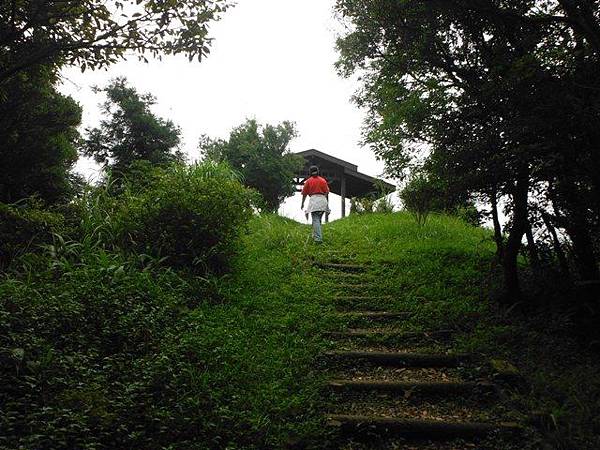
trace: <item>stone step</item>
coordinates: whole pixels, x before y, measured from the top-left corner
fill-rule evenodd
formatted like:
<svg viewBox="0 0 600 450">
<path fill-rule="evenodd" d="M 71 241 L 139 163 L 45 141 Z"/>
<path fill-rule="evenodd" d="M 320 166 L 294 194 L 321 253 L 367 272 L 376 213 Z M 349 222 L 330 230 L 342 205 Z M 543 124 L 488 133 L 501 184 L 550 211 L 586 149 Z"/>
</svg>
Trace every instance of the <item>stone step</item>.
<svg viewBox="0 0 600 450">
<path fill-rule="evenodd" d="M 410 438 L 442 439 L 483 437 L 493 432 L 509 432 L 516 433 L 523 429 L 515 423 L 503 423 L 457 422 L 426 420 L 419 420 L 401 419 L 375 416 L 345 415 L 334 414 L 326 416 L 326 422 L 328 426 L 336 428 L 345 433 L 356 435 L 366 435 L 379 434 L 389 436 L 398 436 Z"/>
<path fill-rule="evenodd" d="M 433 383 L 471 381 L 463 379 L 463 369 L 460 367 L 451 368 L 443 367 L 426 368 L 418 367 L 396 367 L 384 366 L 362 365 L 356 365 L 351 367 L 341 367 L 337 370 L 330 371 L 331 374 L 330 379 L 376 380 L 380 381 L 399 382 L 411 383 L 415 381 Z"/>
<path fill-rule="evenodd" d="M 347 362 L 348 361 L 360 362 L 385 366 L 400 367 L 456 367 L 462 363 L 467 362 L 473 359 L 472 355 L 464 354 L 433 354 L 419 353 L 397 352 L 363 351 L 347 351 L 329 351 L 324 354 L 326 357 Z"/>
<path fill-rule="evenodd" d="M 316 262 L 314 266 L 327 270 L 345 272 L 350 272 L 355 273 L 362 272 L 366 272 L 370 267 L 366 265 L 353 264 L 339 263 L 328 263 Z"/>
<path fill-rule="evenodd" d="M 492 383 L 476 382 L 404 382 L 373 380 L 357 380 L 339 379 L 329 381 L 328 385 L 331 389 L 348 392 L 369 391 L 383 392 L 397 394 L 403 394 L 408 393 L 412 394 L 439 395 L 468 395 L 498 392 L 498 387 Z"/>
<path fill-rule="evenodd" d="M 451 337 L 454 331 L 450 330 L 440 330 L 428 332 L 409 332 L 394 330 L 392 329 L 388 330 L 382 329 L 378 330 L 366 329 L 349 329 L 344 331 L 329 332 L 325 334 L 330 337 L 343 339 L 348 338 L 379 339 L 395 339 L 402 340 L 421 339 L 425 340 L 430 339 L 447 339 Z"/>
</svg>

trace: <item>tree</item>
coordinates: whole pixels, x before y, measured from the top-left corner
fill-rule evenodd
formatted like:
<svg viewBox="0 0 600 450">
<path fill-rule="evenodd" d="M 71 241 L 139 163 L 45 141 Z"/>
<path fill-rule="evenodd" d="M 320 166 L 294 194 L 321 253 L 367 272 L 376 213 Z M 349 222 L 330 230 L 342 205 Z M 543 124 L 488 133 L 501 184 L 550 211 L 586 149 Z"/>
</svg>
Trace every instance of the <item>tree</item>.
<svg viewBox="0 0 600 450">
<path fill-rule="evenodd" d="M 64 64 L 77 65 L 83 70 L 104 67 L 124 58 L 127 52 L 136 52 L 140 60 L 145 60 L 147 53 L 154 56 L 183 53 L 191 59 L 204 57 L 209 51 L 208 23 L 216 19 L 227 7 L 226 0 L 196 0 L 174 1 L 138 0 L 73 0 L 61 1 L 14 0 L 0 2 L 0 86 L 20 71 L 41 64 L 56 68 Z"/>
<path fill-rule="evenodd" d="M 83 144 L 84 155 L 91 156 L 117 177 L 125 176 L 130 171 L 134 162 L 146 161 L 155 166 L 162 166 L 175 162 L 183 160 L 183 155 L 176 149 L 180 142 L 180 129 L 169 120 L 165 120 L 154 115 L 150 108 L 157 100 L 150 94 L 139 94 L 135 88 L 128 86 L 126 78 L 116 78 L 107 87 L 97 91 L 104 92 L 107 96 L 107 100 L 102 106 L 103 113 L 107 118 L 101 121 L 100 127 L 87 130 L 87 136 Z"/>
<path fill-rule="evenodd" d="M 437 174 L 471 194 L 489 198 L 497 218 L 497 199 L 504 196 L 511 218 L 506 241 L 502 239 L 495 219 L 496 237 L 503 263 L 508 301 L 516 301 L 520 295 L 517 273 L 517 256 L 529 223 L 528 199 L 533 195 L 551 196 L 550 186 L 554 186 L 557 207 L 564 210 L 569 223 L 564 225 L 575 247 L 583 277 L 597 277 L 597 260 L 590 242 L 593 222 L 597 220 L 600 195 L 599 155 L 600 92 L 597 1 L 589 0 L 583 2 L 526 0 L 489 2 L 459 0 L 398 2 L 391 0 L 375 0 L 367 3 L 354 0 L 338 0 L 336 9 L 350 22 L 349 33 L 338 41 L 340 56 L 338 66 L 343 76 L 361 71 L 364 86 L 357 95 L 357 102 L 369 110 L 365 137 L 393 174 L 402 175 L 423 160 L 430 161 Z"/>
<path fill-rule="evenodd" d="M 7 88 L 5 96 L 0 105 L 0 202 L 12 203 L 30 196 L 37 196 L 49 204 L 68 199 L 74 191 L 74 177 L 70 172 L 78 157 L 76 148 L 79 137 L 77 128 L 81 120 L 81 107 L 71 98 L 58 93 L 54 86 L 55 80 L 52 69 L 44 66 L 38 66 L 14 77 L 6 84 Z"/>
<path fill-rule="evenodd" d="M 201 153 L 208 159 L 220 162 L 225 161 L 242 174 L 246 185 L 257 190 L 264 197 L 265 207 L 268 211 L 276 211 L 284 199 L 292 195 L 296 191 L 292 180 L 295 172 L 303 166 L 302 158 L 289 152 L 288 146 L 290 142 L 297 134 L 293 124 L 285 121 L 278 125 L 268 125 L 262 126 L 252 119 L 233 129 L 227 141 L 218 139 L 216 140 L 205 137 L 201 138 L 200 145 Z"/>
</svg>

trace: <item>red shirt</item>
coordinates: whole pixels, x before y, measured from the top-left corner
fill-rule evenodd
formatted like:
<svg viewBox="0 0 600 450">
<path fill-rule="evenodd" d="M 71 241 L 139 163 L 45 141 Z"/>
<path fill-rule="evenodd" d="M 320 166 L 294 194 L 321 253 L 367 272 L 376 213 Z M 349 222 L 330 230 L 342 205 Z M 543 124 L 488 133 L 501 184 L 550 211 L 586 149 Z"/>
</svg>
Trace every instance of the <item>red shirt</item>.
<svg viewBox="0 0 600 450">
<path fill-rule="evenodd" d="M 326 180 L 319 176 L 311 176 L 304 183 L 302 191 L 302 195 L 308 195 L 310 196 L 316 194 L 325 194 L 329 193 L 329 187 Z"/>
</svg>

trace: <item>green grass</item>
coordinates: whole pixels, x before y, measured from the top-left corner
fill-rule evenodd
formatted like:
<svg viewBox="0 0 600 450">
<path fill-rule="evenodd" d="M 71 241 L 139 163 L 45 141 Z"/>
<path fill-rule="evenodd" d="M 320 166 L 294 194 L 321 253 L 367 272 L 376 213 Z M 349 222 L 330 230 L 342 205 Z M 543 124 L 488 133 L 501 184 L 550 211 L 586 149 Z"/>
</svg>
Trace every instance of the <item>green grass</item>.
<svg viewBox="0 0 600 450">
<path fill-rule="evenodd" d="M 326 373 L 319 355 L 333 344 L 321 336 L 323 331 L 341 329 L 347 324 L 333 316 L 336 283 L 312 263 L 333 261 L 367 263 L 372 267 L 364 279 L 374 281 L 364 293 L 392 296 L 381 305 L 388 309 L 413 311 L 416 315 L 403 326 L 410 330 L 458 329 L 457 350 L 473 352 L 485 357 L 502 356 L 521 365 L 532 382 L 531 392 L 515 393 L 514 404 L 517 410 L 540 409 L 551 412 L 557 421 L 549 426 L 549 438 L 556 448 L 594 448 L 598 423 L 598 365 L 569 341 L 564 321 L 505 314 L 489 301 L 494 246 L 490 232 L 445 216 L 434 216 L 421 228 L 410 215 L 400 213 L 353 216 L 324 226 L 324 245 L 312 244 L 309 227 L 280 217 L 267 215 L 253 218 L 228 275 L 209 280 L 187 278 L 167 269 L 140 270 L 139 264 L 110 254 L 70 267 L 67 276 L 57 277 L 57 269 L 24 278 L 6 277 L 0 284 L 0 319 L 9 325 L 0 335 L 0 358 L 13 367 L 2 372 L 4 389 L 0 393 L 5 406 L 0 416 L 0 448 L 100 448 L 104 446 L 136 448 L 180 448 L 277 449 L 304 445 L 309 448 L 335 447 L 335 437 L 324 431 L 322 415 L 326 400 L 321 387 Z M 57 437 L 52 447 L 43 436 Z"/>
<path fill-rule="evenodd" d="M 323 373 L 320 369 L 318 354 L 332 344 L 319 337 L 323 331 L 343 328 L 345 324 L 333 317 L 336 283 L 314 266 L 313 262 L 346 261 L 371 264 L 373 269 L 367 276 L 379 281 L 369 293 L 393 294 L 389 309 L 417 311 L 416 319 L 406 325 L 413 328 L 426 328 L 437 325 L 441 310 L 454 326 L 460 326 L 461 320 L 481 314 L 483 308 L 481 282 L 494 249 L 488 233 L 448 217 L 433 217 L 426 227 L 418 227 L 409 215 L 374 215 L 350 217 L 325 226 L 325 245 L 317 246 L 310 240 L 310 228 L 276 216 L 265 216 L 254 219 L 231 276 L 221 284 L 225 301 L 219 315 L 212 307 L 198 312 L 207 330 L 189 338 L 200 354 L 212 345 L 221 344 L 222 366 L 205 376 L 216 383 L 212 388 L 226 397 L 235 398 L 234 405 L 247 405 L 237 418 L 243 422 L 250 421 L 266 446 L 281 448 L 289 441 L 318 442 L 314 448 L 325 445 L 322 427 L 323 398 L 321 387 Z M 241 434 L 232 434 L 230 446 L 234 444 Z M 209 333 L 215 340 L 209 342 L 203 337 Z"/>
</svg>

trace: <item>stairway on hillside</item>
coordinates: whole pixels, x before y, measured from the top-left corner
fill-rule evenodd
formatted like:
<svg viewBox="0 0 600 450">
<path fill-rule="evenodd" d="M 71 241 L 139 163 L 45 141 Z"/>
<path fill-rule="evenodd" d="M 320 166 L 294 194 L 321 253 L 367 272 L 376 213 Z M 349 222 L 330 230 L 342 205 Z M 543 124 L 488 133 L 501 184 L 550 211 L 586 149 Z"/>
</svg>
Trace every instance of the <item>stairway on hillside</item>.
<svg viewBox="0 0 600 450">
<path fill-rule="evenodd" d="M 369 266 L 338 261 L 315 264 L 327 279 L 331 280 L 337 293 L 335 300 L 337 314 L 348 325 L 347 329 L 327 333 L 336 348 L 324 355 L 331 378 L 327 387 L 331 394 L 329 409 L 326 413 L 326 422 L 338 435 L 341 449 L 517 449 L 524 429 L 510 420 L 510 409 L 500 386 L 488 378 L 480 378 L 477 371 L 470 370 L 482 363 L 474 355 L 453 353 L 453 330 L 442 329 L 425 332 L 406 331 L 402 324 L 411 319 L 412 311 L 388 310 L 385 306 L 393 305 L 389 295 L 380 295 L 377 276 Z"/>
</svg>

